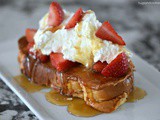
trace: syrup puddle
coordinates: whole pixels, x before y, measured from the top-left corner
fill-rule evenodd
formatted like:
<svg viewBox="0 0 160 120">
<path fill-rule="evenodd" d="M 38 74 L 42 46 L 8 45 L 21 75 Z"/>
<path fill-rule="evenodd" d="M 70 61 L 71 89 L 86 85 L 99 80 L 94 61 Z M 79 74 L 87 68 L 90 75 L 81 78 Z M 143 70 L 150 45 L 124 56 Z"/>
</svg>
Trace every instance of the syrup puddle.
<svg viewBox="0 0 160 120">
<path fill-rule="evenodd" d="M 97 110 L 96 110 L 88 105 L 86 105 L 85 101 L 81 99 L 77 99 L 73 101 L 71 105 L 70 103 L 68 106 L 68 112 L 72 114 L 77 116 L 90 117 L 95 116 L 103 113 L 101 112 Z"/>
<path fill-rule="evenodd" d="M 103 113 L 87 105 L 83 99 L 78 98 L 74 98 L 59 94 L 59 93 L 55 91 L 51 91 L 46 93 L 45 94 L 46 100 L 51 103 L 57 105 L 63 106 L 67 106 L 68 108 L 67 107 L 68 112 L 76 116 L 86 117 L 90 117 L 95 116 Z M 14 78 L 17 83 L 26 91 L 29 93 L 31 93 L 39 91 L 43 89 L 47 88 L 49 87 L 42 86 L 35 84 L 28 80 L 28 78 L 21 74 L 22 75 L 15 76 Z M 142 99 L 147 95 L 146 91 L 140 88 L 135 86 L 133 92 L 131 93 L 130 94 L 127 100 L 127 102 L 135 102 Z"/>
<path fill-rule="evenodd" d="M 47 101 L 48 101 L 53 104 L 64 106 L 68 106 L 68 112 L 76 116 L 87 117 L 95 116 L 103 113 L 87 105 L 86 104 L 84 100 L 79 98 L 73 98 L 62 95 L 54 91 L 49 91 L 51 92 L 46 93 L 46 97 Z"/>
<path fill-rule="evenodd" d="M 147 94 L 148 93 L 144 90 L 140 88 L 135 86 L 134 89 L 130 94 L 127 100 L 127 102 L 135 102 L 144 98 Z"/>
<path fill-rule="evenodd" d="M 41 90 L 46 88 L 48 87 L 38 85 L 33 83 L 30 81 L 29 81 L 27 77 L 21 74 L 22 75 L 15 76 L 14 78 L 17 83 L 26 91 L 29 93 L 33 93 Z"/>
<path fill-rule="evenodd" d="M 66 106 L 70 104 L 73 100 L 74 99 L 76 98 L 73 98 L 62 95 L 55 91 L 49 91 L 51 92 L 47 92 L 45 95 L 45 96 L 48 102 L 49 101 L 51 103 L 56 104 L 54 105 Z"/>
<path fill-rule="evenodd" d="M 62 95 L 54 91 L 51 91 L 45 94 L 46 100 L 53 104 L 58 105 L 64 106 L 68 106 L 67 111 L 68 109 L 68 112 L 76 116 L 85 117 L 90 117 L 95 116 L 103 113 L 87 105 L 83 99 L 77 98 L 68 97 L 64 95 Z M 146 91 L 140 88 L 135 86 L 133 91 L 129 96 L 127 102 L 135 102 L 139 100 L 144 98 L 147 94 Z"/>
</svg>

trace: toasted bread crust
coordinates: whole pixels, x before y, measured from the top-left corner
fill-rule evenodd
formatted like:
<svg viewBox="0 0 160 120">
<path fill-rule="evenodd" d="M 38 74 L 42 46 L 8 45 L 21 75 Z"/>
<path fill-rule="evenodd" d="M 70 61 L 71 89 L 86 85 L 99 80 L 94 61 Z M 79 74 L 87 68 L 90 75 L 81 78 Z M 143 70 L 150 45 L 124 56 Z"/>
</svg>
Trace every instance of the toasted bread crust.
<svg viewBox="0 0 160 120">
<path fill-rule="evenodd" d="M 55 70 L 50 63 L 50 62 L 46 63 L 42 63 L 39 61 L 28 55 L 28 53 L 26 49 L 27 44 L 28 44 L 25 37 L 23 37 L 18 41 L 19 51 L 18 59 L 20 66 L 21 72 L 27 76 L 30 80 L 40 85 L 44 85 L 49 86 L 60 92 L 62 94 L 70 96 L 77 97 L 81 98 L 85 100 L 87 104 L 100 111 L 108 113 L 113 111 L 119 107 L 117 106 L 119 106 L 125 102 L 129 94 L 133 89 L 134 77 L 133 73 L 134 69 L 134 66 L 132 62 L 130 62 L 130 70 L 129 70 L 127 75 L 121 78 L 117 79 L 112 79 L 114 78 L 107 79 L 99 75 L 92 73 L 88 71 L 82 73 L 81 70 L 86 68 L 79 66 L 75 67 L 70 70 L 63 73 L 60 73 Z M 88 74 L 92 76 L 92 74 L 98 78 L 100 79 L 98 80 L 93 77 L 88 79 Z"/>
</svg>

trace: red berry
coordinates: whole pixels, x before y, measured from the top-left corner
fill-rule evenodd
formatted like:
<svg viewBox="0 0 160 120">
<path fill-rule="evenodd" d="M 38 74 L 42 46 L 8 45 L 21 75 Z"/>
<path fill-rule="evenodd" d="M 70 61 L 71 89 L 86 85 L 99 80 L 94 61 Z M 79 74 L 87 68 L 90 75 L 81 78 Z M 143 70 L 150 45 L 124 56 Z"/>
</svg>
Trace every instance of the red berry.
<svg viewBox="0 0 160 120">
<path fill-rule="evenodd" d="M 95 72 L 100 72 L 108 65 L 107 62 L 103 62 L 100 61 L 96 62 L 93 66 L 93 70 L 97 71 Z"/>
<path fill-rule="evenodd" d="M 104 22 L 101 27 L 97 30 L 96 35 L 98 37 L 104 40 L 106 40 L 110 41 L 114 43 L 116 43 L 120 45 L 125 45 L 125 43 L 122 38 L 122 37 L 117 34 L 117 33 L 108 21 L 106 22 Z"/>
<path fill-rule="evenodd" d="M 45 55 L 44 56 L 40 50 L 37 50 L 36 53 L 36 58 L 40 60 L 42 62 L 47 62 L 49 58 L 49 56 Z"/>
<path fill-rule="evenodd" d="M 101 74 L 102 74 L 107 77 L 121 77 L 125 75 L 126 75 L 127 72 L 129 68 L 129 64 L 128 59 L 125 53 L 122 53 L 120 54 L 109 64 L 102 70 Z"/>
<path fill-rule="evenodd" d="M 42 62 L 47 62 L 49 58 L 49 56 L 45 55 L 44 56 L 40 50 L 38 50 L 35 52 L 30 51 L 30 47 L 31 49 L 33 47 L 35 43 L 34 42 L 30 42 L 29 44 L 28 42 L 27 49 L 29 54 L 33 56 L 37 56 L 35 57 L 40 60 Z"/>
<path fill-rule="evenodd" d="M 34 36 L 37 31 L 38 30 L 34 29 L 27 28 L 25 32 L 25 34 L 26 38 L 29 43 L 32 42 L 34 42 Z"/>
<path fill-rule="evenodd" d="M 76 24 L 81 21 L 83 15 L 83 11 L 82 8 L 79 8 L 75 13 L 68 23 L 65 28 L 68 29 L 75 27 Z"/>
<path fill-rule="evenodd" d="M 32 48 L 33 47 L 35 43 L 34 42 L 30 42 L 29 44 L 28 42 L 27 49 L 29 52 L 30 48 Z"/>
<path fill-rule="evenodd" d="M 35 43 L 33 42 L 29 42 L 27 46 L 27 50 L 29 54 L 34 55 L 34 53 L 29 50 L 34 46 Z"/>
<path fill-rule="evenodd" d="M 63 54 L 59 53 L 51 53 L 50 55 L 50 59 L 51 63 L 53 66 L 54 67 L 58 70 L 56 71 L 62 72 L 60 71 L 64 71 L 76 65 L 77 65 L 77 63 L 67 60 L 63 58 Z"/>
<path fill-rule="evenodd" d="M 52 2 L 50 5 L 49 9 L 48 24 L 49 26 L 53 26 L 54 27 L 59 26 L 62 22 L 64 18 L 64 13 L 60 5 L 56 2 Z"/>
</svg>

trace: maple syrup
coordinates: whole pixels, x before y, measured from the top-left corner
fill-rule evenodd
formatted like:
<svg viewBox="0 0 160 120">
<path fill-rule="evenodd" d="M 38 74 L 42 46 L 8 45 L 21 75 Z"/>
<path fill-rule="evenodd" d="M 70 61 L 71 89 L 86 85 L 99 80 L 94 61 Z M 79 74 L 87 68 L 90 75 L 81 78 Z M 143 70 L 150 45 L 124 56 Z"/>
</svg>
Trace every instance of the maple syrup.
<svg viewBox="0 0 160 120">
<path fill-rule="evenodd" d="M 147 95 L 146 91 L 140 88 L 135 86 L 133 90 L 130 94 L 127 100 L 127 102 L 134 102 L 138 100 L 142 99 Z"/>
<path fill-rule="evenodd" d="M 84 100 L 82 99 L 74 99 L 72 103 L 68 105 L 68 112 L 72 114 L 77 116 L 88 117 L 96 116 L 97 115 L 102 114 L 103 113 L 99 111 L 86 104 Z"/>
<path fill-rule="evenodd" d="M 62 28 L 64 26 L 59 26 L 55 27 L 47 28 L 46 31 L 51 31 L 53 33 Z"/>
<path fill-rule="evenodd" d="M 74 115 L 78 116 L 89 117 L 101 114 L 101 112 L 87 105 L 86 104 L 84 100 L 79 98 L 74 98 L 62 95 L 54 91 L 51 91 L 47 93 L 46 94 L 45 96 L 47 100 L 48 101 L 53 104 L 64 106 L 68 106 L 68 112 Z"/>
<path fill-rule="evenodd" d="M 33 83 L 30 81 L 29 81 L 27 77 L 22 74 L 20 75 L 14 77 L 14 78 L 17 83 L 26 91 L 30 93 L 36 92 L 42 90 L 43 89 L 48 87 L 38 85 Z"/>
<path fill-rule="evenodd" d="M 64 106 L 68 106 L 68 112 L 76 116 L 87 117 L 95 116 L 103 113 L 97 110 L 96 110 L 90 106 L 86 105 L 85 101 L 82 99 L 78 98 L 74 98 L 59 94 L 59 93 L 55 91 L 51 91 L 45 94 L 46 100 L 53 104 Z M 22 75 L 15 76 L 14 78 L 17 83 L 26 91 L 30 93 L 36 92 L 41 90 L 47 87 L 43 86 L 41 86 L 33 83 L 30 81 L 29 81 L 27 77 L 21 74 Z M 134 87 L 133 93 L 132 91 L 129 96 L 127 102 L 134 102 L 138 100 L 142 99 L 147 95 L 146 91 L 138 87 Z"/>
<path fill-rule="evenodd" d="M 66 106 L 70 104 L 72 102 L 73 98 L 62 95 L 55 91 L 51 91 L 45 94 L 46 100 L 53 104 L 59 105 L 62 106 Z"/>
</svg>

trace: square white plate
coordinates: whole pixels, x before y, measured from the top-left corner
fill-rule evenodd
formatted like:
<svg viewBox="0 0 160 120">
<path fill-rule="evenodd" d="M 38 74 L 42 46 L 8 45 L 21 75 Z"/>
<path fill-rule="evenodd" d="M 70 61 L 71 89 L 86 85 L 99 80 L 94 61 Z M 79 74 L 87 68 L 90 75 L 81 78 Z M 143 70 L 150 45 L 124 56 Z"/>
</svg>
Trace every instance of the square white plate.
<svg viewBox="0 0 160 120">
<path fill-rule="evenodd" d="M 86 118 L 84 117 L 77 117 L 72 115 L 68 113 L 66 107 L 57 106 L 50 103 L 45 100 L 45 98 L 44 93 L 40 91 L 35 93 L 28 93 L 21 88 L 13 79 L 13 76 L 18 75 L 20 74 L 19 67 L 17 60 L 18 51 L 17 47 L 17 43 L 13 39 L 11 42 L 7 42 L 3 43 L 0 44 L 0 76 L 2 79 L 22 100 L 35 114 L 39 119 L 44 120 L 76 120 L 100 120 L 104 119 L 111 120 L 160 120 L 160 74 L 157 70 L 140 58 L 135 55 L 134 54 L 133 61 L 136 67 L 135 78 L 135 85 L 147 91 L 147 95 L 145 98 L 134 103 L 127 103 L 123 105 L 122 106 L 123 109 L 116 110 L 115 112 L 108 114 L 103 114 L 93 117 Z"/>
</svg>

